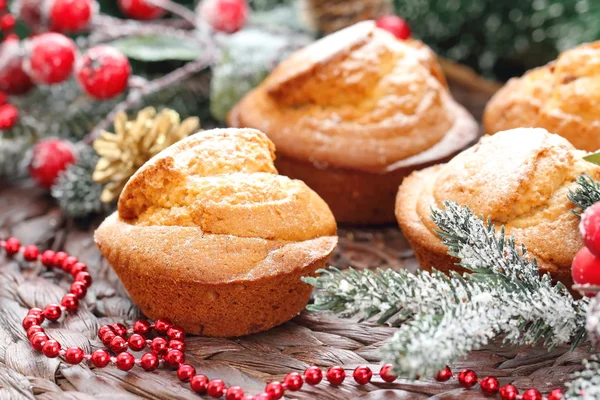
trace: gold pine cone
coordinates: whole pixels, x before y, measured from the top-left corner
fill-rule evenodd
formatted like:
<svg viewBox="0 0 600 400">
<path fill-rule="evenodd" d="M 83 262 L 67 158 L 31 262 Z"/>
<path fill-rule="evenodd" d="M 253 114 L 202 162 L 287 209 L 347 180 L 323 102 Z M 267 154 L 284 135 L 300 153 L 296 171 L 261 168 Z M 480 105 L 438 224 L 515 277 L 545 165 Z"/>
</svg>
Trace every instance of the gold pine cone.
<svg viewBox="0 0 600 400">
<path fill-rule="evenodd" d="M 393 7 L 392 0 L 301 0 L 299 1 L 301 19 L 305 21 L 313 29 L 323 33 L 328 34 L 352 25 L 361 21 L 374 19 L 385 14 L 389 14 L 393 12 Z"/>
<path fill-rule="evenodd" d="M 98 139 L 94 140 L 93 147 L 100 157 L 93 174 L 93 180 L 99 183 L 106 183 L 100 198 L 102 202 L 110 203 L 117 199 L 128 180 L 144 163 L 159 152 L 180 140 L 199 130 L 200 126 L 199 118 L 191 117 L 181 121 L 178 113 L 170 109 L 164 109 L 157 114 L 156 108 L 148 107 L 139 111 L 135 119 L 129 121 L 126 112 L 119 112 L 116 116 L 114 122 L 115 134 L 103 130 Z"/>
</svg>

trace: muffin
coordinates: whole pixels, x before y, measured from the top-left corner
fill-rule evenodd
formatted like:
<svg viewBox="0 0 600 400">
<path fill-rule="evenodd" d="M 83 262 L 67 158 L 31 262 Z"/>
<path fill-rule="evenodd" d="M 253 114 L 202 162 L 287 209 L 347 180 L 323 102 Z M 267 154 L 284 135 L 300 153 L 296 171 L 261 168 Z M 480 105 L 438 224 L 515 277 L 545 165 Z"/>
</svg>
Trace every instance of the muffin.
<svg viewBox="0 0 600 400">
<path fill-rule="evenodd" d="M 326 37 L 295 53 L 279 65 L 265 81 L 242 99 L 228 115 L 229 126 L 257 128 L 266 133 L 278 148 L 277 169 L 284 175 L 303 180 L 329 204 L 338 222 L 354 224 L 380 224 L 394 221 L 393 207 L 398 185 L 411 171 L 447 160 L 477 139 L 478 126 L 470 114 L 452 99 L 434 53 L 421 42 L 411 40 L 401 41 L 389 33 L 376 27 L 371 20 L 357 24 Z"/>
<path fill-rule="evenodd" d="M 517 243 L 525 244 L 530 254 L 536 258 L 541 271 L 549 272 L 553 278 L 564 283 L 569 287 L 572 283 L 570 269 L 575 254 L 584 245 L 578 228 L 579 218 L 573 213 L 574 205 L 566 198 L 570 188 L 574 190 L 576 178 L 585 172 L 596 179 L 600 178 L 600 167 L 581 159 L 587 152 L 576 150 L 566 139 L 542 129 L 522 128 L 505 131 L 482 138 L 476 145 L 458 155 L 448 163 L 431 167 L 411 174 L 400 187 L 396 203 L 396 216 L 403 233 L 413 248 L 421 268 L 428 270 L 432 267 L 443 271 L 460 270 L 455 264 L 458 260 L 448 255 L 448 250 L 435 233 L 436 227 L 431 218 L 431 207 L 440 207 L 443 201 L 450 200 L 469 208 L 476 214 L 490 219 L 499 228 L 504 225 L 507 235 L 513 235 Z"/>
<path fill-rule="evenodd" d="M 218 129 L 198 133 L 179 142 L 159 153 L 140 168 L 127 183 L 119 199 L 118 210 L 104 221 L 95 233 L 95 241 L 133 299 L 145 315 L 153 319 L 167 318 L 190 333 L 223 337 L 240 336 L 268 329 L 289 320 L 300 312 L 308 302 L 312 288 L 299 279 L 324 267 L 337 242 L 335 220 L 326 203 L 302 182 L 278 175 L 273 163 L 275 146 L 263 133 L 250 129 Z"/>
<path fill-rule="evenodd" d="M 579 46 L 563 53 L 554 61 L 545 66 L 531 70 L 522 77 L 511 79 L 487 104 L 483 120 L 486 132 L 492 134 L 496 132 L 519 127 L 540 127 L 564 137 L 580 150 L 595 151 L 600 148 L 600 41 Z"/>
</svg>

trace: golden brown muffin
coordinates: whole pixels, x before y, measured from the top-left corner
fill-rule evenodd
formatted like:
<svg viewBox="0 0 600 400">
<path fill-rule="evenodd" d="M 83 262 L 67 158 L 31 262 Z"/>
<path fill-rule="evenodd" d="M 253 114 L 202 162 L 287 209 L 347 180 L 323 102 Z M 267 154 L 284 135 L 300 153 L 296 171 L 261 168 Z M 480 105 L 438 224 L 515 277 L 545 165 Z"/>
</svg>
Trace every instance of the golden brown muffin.
<svg viewBox="0 0 600 400">
<path fill-rule="evenodd" d="M 177 143 L 158 154 L 138 170 L 127 183 L 119 199 L 118 210 L 104 221 L 95 234 L 96 243 L 116 272 L 137 305 L 150 319 L 167 318 L 191 333 L 212 336 L 239 336 L 268 329 L 292 318 L 304 308 L 309 299 L 311 287 L 300 280 L 302 276 L 310 275 L 324 266 L 337 242 L 335 220 L 326 203 L 302 182 L 278 175 L 273 163 L 275 146 L 263 133 L 250 129 L 218 129 L 198 133 Z"/>
<path fill-rule="evenodd" d="M 570 287 L 572 283 L 570 269 L 573 258 L 583 244 L 578 227 L 579 219 L 573 212 L 574 205 L 566 198 L 570 188 L 575 189 L 575 180 L 584 172 L 595 178 L 600 178 L 600 167 L 581 159 L 587 152 L 577 150 L 566 140 L 543 129 L 522 128 L 502 132 L 482 138 L 479 143 L 458 155 L 447 164 L 439 165 L 411 174 L 400 187 L 396 203 L 396 215 L 401 229 L 409 241 L 422 268 L 428 270 L 433 267 L 439 270 L 460 270 L 455 265 L 457 260 L 449 256 L 446 248 L 434 232 L 437 228 L 431 219 L 431 207 L 439 207 L 443 201 L 451 200 L 470 208 L 475 214 L 490 218 L 497 227 L 504 225 L 508 235 L 513 235 L 518 243 L 524 243 L 531 255 L 537 259 L 540 270 L 550 272 L 553 277 Z"/>
<path fill-rule="evenodd" d="M 484 125 L 487 133 L 492 134 L 496 132 L 519 127 L 540 127 L 564 137 L 572 143 L 576 148 L 591 151 L 600 150 L 600 41 L 579 46 L 563 53 L 553 62 L 545 66 L 531 70 L 522 77 L 512 79 L 488 102 L 484 115 Z"/>
<path fill-rule="evenodd" d="M 393 208 L 396 191 L 403 178 L 414 170 L 448 159 L 475 140 L 478 133 L 477 124 L 467 111 L 455 102 L 450 95 L 436 57 L 428 47 L 417 41 L 401 41 L 367 21 L 352 26 L 322 39 L 297 52 L 280 64 L 266 80 L 237 104 L 228 117 L 229 126 L 257 128 L 264 131 L 278 148 L 277 168 L 282 174 L 303 180 L 329 204 L 338 222 L 358 224 L 376 224 L 394 221 Z"/>
</svg>

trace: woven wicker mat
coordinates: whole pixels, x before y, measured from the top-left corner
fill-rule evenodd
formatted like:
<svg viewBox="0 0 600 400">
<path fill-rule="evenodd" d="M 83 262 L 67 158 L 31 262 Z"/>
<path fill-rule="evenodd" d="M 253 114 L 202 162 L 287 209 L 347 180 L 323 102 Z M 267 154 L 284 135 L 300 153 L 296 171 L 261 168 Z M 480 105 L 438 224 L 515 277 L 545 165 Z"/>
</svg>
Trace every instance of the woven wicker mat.
<svg viewBox="0 0 600 400">
<path fill-rule="evenodd" d="M 61 274 L 39 269 L 24 269 L 13 261 L 0 259 L 0 399 L 108 399 L 113 400 L 143 398 L 160 399 L 198 399 L 184 384 L 180 383 L 173 372 L 164 370 L 148 373 L 136 368 L 125 373 L 113 367 L 91 369 L 85 365 L 70 366 L 40 355 L 29 347 L 20 323 L 28 308 L 59 301 L 69 282 Z M 311 364 L 326 367 L 338 363 L 349 371 L 359 364 L 367 364 L 376 369 L 380 361 L 378 349 L 394 332 L 394 328 L 342 319 L 320 313 L 305 312 L 290 322 L 266 332 L 235 340 L 192 337 L 187 340 L 186 359 L 208 376 L 222 378 L 230 385 L 239 385 L 251 393 L 261 392 L 266 381 L 282 379 L 288 371 L 301 371 Z M 15 184 L 0 183 L 0 237 L 15 236 L 27 244 L 36 243 L 44 248 L 63 249 L 88 264 L 95 282 L 78 312 L 59 324 L 53 325 L 47 330 L 65 346 L 81 346 L 87 352 L 103 345 L 94 337 L 98 327 L 105 323 L 123 322 L 130 323 L 141 316 L 110 267 L 101 257 L 92 240 L 92 233 L 99 220 L 79 225 L 65 219 L 49 197 L 37 189 Z M 549 351 L 543 348 L 504 348 L 494 345 L 470 354 L 468 358 L 452 366 L 453 370 L 472 368 L 481 376 L 494 375 L 504 384 L 511 382 L 521 389 L 532 387 L 545 391 L 561 386 L 580 365 L 581 359 L 588 355 L 583 348 L 570 352 L 566 346 Z M 338 267 L 414 269 L 416 264 L 405 241 L 396 227 L 377 229 L 340 229 L 340 245 L 331 262 Z M 363 387 L 350 383 L 336 389 L 326 384 L 289 394 L 289 398 L 308 399 L 425 399 L 474 399 L 481 398 L 480 390 L 462 390 L 455 381 L 440 383 L 429 377 L 416 381 L 400 379 L 391 385 L 378 379 Z M 454 88 L 455 94 L 478 118 L 488 96 Z"/>
</svg>

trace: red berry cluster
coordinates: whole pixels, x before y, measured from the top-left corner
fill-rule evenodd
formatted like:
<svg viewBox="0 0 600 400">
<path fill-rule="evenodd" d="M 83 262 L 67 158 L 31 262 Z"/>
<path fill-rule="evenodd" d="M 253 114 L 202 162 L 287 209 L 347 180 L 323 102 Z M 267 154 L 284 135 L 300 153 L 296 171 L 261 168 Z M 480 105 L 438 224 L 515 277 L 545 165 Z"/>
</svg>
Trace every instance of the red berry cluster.
<svg viewBox="0 0 600 400">
<path fill-rule="evenodd" d="M 88 29 L 93 18 L 98 13 L 98 4 L 93 0 L 18 0 L 16 7 L 19 17 L 28 27 L 32 32 L 36 33 L 50 31 L 68 33 L 79 33 Z"/>
<path fill-rule="evenodd" d="M 411 29 L 408 23 L 402 18 L 398 16 L 394 15 L 386 15 L 381 17 L 376 20 L 376 26 L 389 32 L 393 34 L 397 39 L 405 40 L 411 37 L 412 33 Z"/>
<path fill-rule="evenodd" d="M 60 173 L 70 165 L 76 161 L 75 149 L 72 143 L 65 140 L 57 139 L 47 139 L 37 142 L 33 149 L 31 161 L 29 165 L 29 173 L 32 179 L 41 187 L 47 189 L 52 187 Z"/>
<path fill-rule="evenodd" d="M 246 23 L 248 19 L 250 9 L 246 0 L 204 0 L 200 5 L 200 16 L 205 21 L 214 29 L 221 32 L 232 33 L 239 31 Z"/>
<path fill-rule="evenodd" d="M 151 20 L 159 18 L 165 14 L 165 10 L 162 8 L 157 6 L 146 0 L 118 0 L 117 3 L 120 9 L 127 17 L 140 20 Z"/>
<path fill-rule="evenodd" d="M 263 392 L 255 396 L 247 395 L 240 386 L 227 386 L 222 379 L 211 379 L 197 372 L 193 366 L 185 363 L 185 331 L 163 319 L 156 320 L 153 324 L 145 320 L 137 320 L 130 330 L 121 323 L 101 326 L 98 331 L 98 338 L 108 349 L 98 349 L 87 355 L 81 347 L 62 348 L 59 342 L 49 337 L 42 326 L 45 320 L 58 321 L 65 312 L 76 312 L 79 306 L 79 301 L 85 297 L 92 281 L 86 265 L 64 252 L 45 251 L 41 253 L 36 245 L 22 246 L 18 239 L 11 238 L 0 242 L 0 247 L 8 257 L 16 257 L 19 253 L 24 261 L 40 263 L 49 268 L 61 269 L 75 278 L 68 292 L 63 298 L 60 305 L 51 303 L 43 308 L 31 308 L 22 321 L 22 325 L 33 348 L 51 358 L 59 357 L 68 364 L 78 364 L 84 361 L 97 368 L 103 368 L 111 364 L 124 371 L 129 371 L 136 365 L 147 371 L 154 371 L 161 365 L 176 371 L 178 380 L 189 383 L 191 390 L 199 394 L 227 400 L 279 400 L 288 392 L 300 391 L 305 383 L 312 386 L 320 384 L 324 377 L 331 386 L 343 385 L 347 373 L 341 366 L 332 366 L 324 373 L 319 367 L 310 366 L 303 373 L 291 372 L 286 375 L 282 382 L 276 381 L 267 384 Z M 501 386 L 495 377 L 485 377 L 479 383 L 481 391 L 487 396 L 499 395 L 501 400 L 543 400 L 542 394 L 537 389 L 528 389 L 520 396 L 516 386 L 510 385 Z M 353 370 L 352 378 L 359 385 L 370 384 L 374 374 L 368 366 L 358 366 Z M 457 374 L 458 383 L 465 388 L 471 388 L 479 382 L 474 370 L 466 369 Z M 379 377 L 386 383 L 394 382 L 397 378 L 391 364 L 386 364 L 379 370 Z M 450 368 L 447 366 L 436 374 L 435 379 L 440 382 L 448 381 L 454 376 Z M 545 400 L 560 400 L 564 393 L 559 389 L 554 389 Z M 141 357 L 137 358 L 129 350 L 135 352 L 146 351 Z"/>
<path fill-rule="evenodd" d="M 600 285 L 600 203 L 596 203 L 585 210 L 581 217 L 580 225 L 579 225 L 584 244 L 585 245 L 576 255 L 572 264 L 572 278 L 575 283 L 581 285 Z"/>
<path fill-rule="evenodd" d="M 4 39 L 15 36 L 13 32 L 16 25 L 16 18 L 12 13 L 8 12 L 7 5 L 7 0 L 0 0 L 0 31 Z"/>
</svg>

